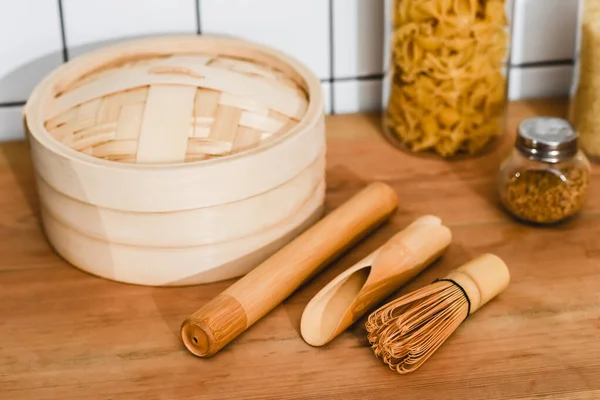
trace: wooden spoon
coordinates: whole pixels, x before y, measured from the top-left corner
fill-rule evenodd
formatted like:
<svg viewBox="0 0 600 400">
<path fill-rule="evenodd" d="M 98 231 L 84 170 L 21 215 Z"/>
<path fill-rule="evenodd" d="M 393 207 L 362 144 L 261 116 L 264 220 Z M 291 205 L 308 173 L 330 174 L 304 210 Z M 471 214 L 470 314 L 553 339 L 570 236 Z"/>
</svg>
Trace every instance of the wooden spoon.
<svg viewBox="0 0 600 400">
<path fill-rule="evenodd" d="M 301 321 L 301 333 L 304 340 L 312 346 L 321 346 L 327 344 L 356 321 L 365 313 L 415 276 L 440 256 L 450 244 L 452 236 L 449 228 L 443 225 L 438 217 L 427 215 L 419 218 L 403 230 L 396 234 L 385 244 L 335 278 L 312 298 L 304 310 Z"/>
</svg>

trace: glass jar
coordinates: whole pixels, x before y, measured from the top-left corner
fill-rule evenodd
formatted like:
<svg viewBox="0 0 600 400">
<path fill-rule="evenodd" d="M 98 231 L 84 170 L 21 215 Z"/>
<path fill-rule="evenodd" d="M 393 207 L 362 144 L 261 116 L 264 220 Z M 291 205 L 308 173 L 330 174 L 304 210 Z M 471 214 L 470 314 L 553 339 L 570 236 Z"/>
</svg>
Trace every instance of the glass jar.
<svg viewBox="0 0 600 400">
<path fill-rule="evenodd" d="M 501 201 L 506 210 L 518 219 L 537 224 L 551 224 L 567 219 L 580 211 L 587 200 L 590 181 L 590 165 L 587 158 L 578 146 L 578 135 L 569 122 L 563 119 L 542 117 L 525 120 L 519 126 L 514 148 L 501 165 L 499 175 L 498 188 Z"/>
<path fill-rule="evenodd" d="M 386 71 L 385 75 L 383 129 L 385 137 L 395 146 L 413 152 L 428 152 L 446 158 L 462 155 L 472 155 L 482 152 L 499 136 L 504 132 L 507 91 L 507 65 L 510 53 L 509 17 L 512 13 L 512 1 L 502 0 L 388 0 L 386 4 L 386 41 L 390 47 L 385 56 Z"/>
<path fill-rule="evenodd" d="M 569 115 L 570 121 L 580 135 L 580 144 L 581 148 L 592 162 L 600 162 L 600 0 L 579 0 L 579 10 L 574 75 L 571 96 Z"/>
</svg>

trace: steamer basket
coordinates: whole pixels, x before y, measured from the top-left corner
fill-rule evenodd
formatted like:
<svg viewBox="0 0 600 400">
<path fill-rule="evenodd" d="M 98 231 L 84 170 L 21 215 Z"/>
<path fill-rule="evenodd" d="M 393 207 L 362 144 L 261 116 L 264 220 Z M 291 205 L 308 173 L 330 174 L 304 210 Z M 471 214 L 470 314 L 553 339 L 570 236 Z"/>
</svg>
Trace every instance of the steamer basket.
<svg viewBox="0 0 600 400">
<path fill-rule="evenodd" d="M 325 191 L 325 142 L 323 100 L 319 79 L 300 62 L 268 47 L 231 38 L 199 36 L 170 36 L 132 41 L 107 47 L 69 61 L 44 79 L 33 92 L 24 109 L 24 121 L 36 175 L 43 226 L 50 243 L 59 254 L 76 267 L 105 278 L 129 283 L 158 286 L 200 284 L 244 275 L 321 217 Z"/>
</svg>

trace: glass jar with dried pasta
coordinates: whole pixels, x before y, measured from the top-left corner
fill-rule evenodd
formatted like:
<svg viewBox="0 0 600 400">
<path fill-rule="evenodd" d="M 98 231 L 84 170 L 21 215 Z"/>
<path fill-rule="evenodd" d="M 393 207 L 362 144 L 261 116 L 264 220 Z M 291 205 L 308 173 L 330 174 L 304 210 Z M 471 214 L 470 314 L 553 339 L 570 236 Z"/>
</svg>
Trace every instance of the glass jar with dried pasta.
<svg viewBox="0 0 600 400">
<path fill-rule="evenodd" d="M 510 53 L 509 19 L 512 14 L 512 2 L 505 0 L 388 0 L 386 8 L 388 28 L 386 41 L 390 46 L 385 59 L 387 70 L 385 77 L 383 129 L 386 137 L 394 145 L 412 152 L 429 152 L 445 158 L 482 153 L 504 132 L 507 89 L 506 71 Z"/>
<path fill-rule="evenodd" d="M 580 134 L 581 148 L 592 162 L 600 162 L 600 0 L 579 0 L 579 11 L 574 74 L 571 96 L 570 109 L 570 121 Z"/>
<path fill-rule="evenodd" d="M 578 134 L 568 121 L 557 118 L 534 118 L 523 121 L 519 126 L 514 148 L 511 153 L 503 162 L 500 169 L 498 184 L 500 198 L 505 208 L 518 219 L 537 224 L 551 224 L 567 219 L 580 211 L 587 200 L 590 181 L 590 165 L 587 158 L 578 146 Z"/>
</svg>

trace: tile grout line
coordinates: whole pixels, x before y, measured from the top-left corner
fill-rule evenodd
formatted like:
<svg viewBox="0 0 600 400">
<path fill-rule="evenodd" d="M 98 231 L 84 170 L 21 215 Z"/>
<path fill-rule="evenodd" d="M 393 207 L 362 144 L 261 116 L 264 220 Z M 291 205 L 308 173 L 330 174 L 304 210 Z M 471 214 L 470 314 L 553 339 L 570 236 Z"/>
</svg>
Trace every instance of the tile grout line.
<svg viewBox="0 0 600 400">
<path fill-rule="evenodd" d="M 564 59 L 562 60 L 557 60 L 541 61 L 525 63 L 517 64 L 512 64 L 508 67 L 513 68 L 519 68 L 523 69 L 528 68 L 534 68 L 558 66 L 574 66 L 574 59 Z"/>
<path fill-rule="evenodd" d="M 195 0 L 195 11 L 196 23 L 197 33 L 198 35 L 202 35 L 201 23 L 200 14 L 200 8 L 201 8 L 200 4 L 201 0 Z"/>
<path fill-rule="evenodd" d="M 334 31 L 333 27 L 334 21 L 334 7 L 333 0 L 329 0 L 329 28 L 328 32 L 329 36 L 329 75 L 329 81 L 330 113 L 331 115 L 335 115 L 335 107 L 334 74 L 335 67 L 334 63 L 335 61 L 334 52 Z"/>
<path fill-rule="evenodd" d="M 379 80 L 383 80 L 384 76 L 384 74 L 380 73 L 376 74 L 362 75 L 350 77 L 344 77 L 336 78 L 332 81 L 337 82 L 358 81 L 366 81 Z"/>
<path fill-rule="evenodd" d="M 26 101 L 14 101 L 16 102 L 12 102 L 0 103 L 0 108 L 19 107 L 21 107 L 25 105 L 26 103 Z"/>
<path fill-rule="evenodd" d="M 66 40 L 66 30 L 64 20 L 63 4 L 62 0 L 57 0 L 58 4 L 59 18 L 60 22 L 61 38 L 62 48 L 63 62 L 67 62 L 69 59 L 69 55 Z"/>
<path fill-rule="evenodd" d="M 532 63 L 516 64 L 512 64 L 507 67 L 514 69 L 541 68 L 555 66 L 570 66 L 574 65 L 574 60 L 558 60 L 556 61 L 545 61 Z M 326 78 L 319 80 L 323 83 L 348 82 L 349 81 L 363 81 L 380 80 L 384 79 L 385 75 L 384 73 L 375 73 L 377 74 L 362 75 L 345 77 L 333 78 Z"/>
</svg>

